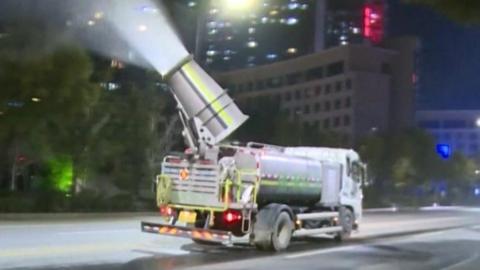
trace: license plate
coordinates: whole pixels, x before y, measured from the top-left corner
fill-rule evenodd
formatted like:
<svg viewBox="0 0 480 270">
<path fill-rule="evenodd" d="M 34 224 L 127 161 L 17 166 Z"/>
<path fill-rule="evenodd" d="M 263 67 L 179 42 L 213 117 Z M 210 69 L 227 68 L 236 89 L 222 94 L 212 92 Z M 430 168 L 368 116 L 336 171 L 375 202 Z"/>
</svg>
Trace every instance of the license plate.
<svg viewBox="0 0 480 270">
<path fill-rule="evenodd" d="M 179 216 L 179 220 L 180 222 L 189 223 L 195 223 L 196 219 L 196 212 L 188 211 L 181 211 Z"/>
</svg>

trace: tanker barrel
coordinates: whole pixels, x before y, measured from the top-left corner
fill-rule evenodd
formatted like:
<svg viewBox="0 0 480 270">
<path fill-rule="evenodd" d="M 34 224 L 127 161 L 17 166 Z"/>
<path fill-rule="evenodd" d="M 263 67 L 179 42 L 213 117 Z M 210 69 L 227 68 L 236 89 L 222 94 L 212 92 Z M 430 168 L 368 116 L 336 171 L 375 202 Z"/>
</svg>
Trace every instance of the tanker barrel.
<svg viewBox="0 0 480 270">
<path fill-rule="evenodd" d="M 214 145 L 219 143 L 227 137 L 246 121 L 248 117 L 244 115 L 233 101 L 223 89 L 190 57 L 182 61 L 168 74 L 165 77 L 190 124 L 195 127 L 197 143 L 205 143 L 208 145 Z"/>
</svg>

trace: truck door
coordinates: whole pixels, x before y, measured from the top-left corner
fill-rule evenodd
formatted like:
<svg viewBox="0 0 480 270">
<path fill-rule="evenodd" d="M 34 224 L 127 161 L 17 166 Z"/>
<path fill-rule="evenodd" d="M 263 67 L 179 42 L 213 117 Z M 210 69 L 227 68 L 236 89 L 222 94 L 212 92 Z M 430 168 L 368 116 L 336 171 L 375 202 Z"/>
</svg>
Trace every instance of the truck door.
<svg viewBox="0 0 480 270">
<path fill-rule="evenodd" d="M 341 179 L 342 175 L 342 168 L 340 164 L 330 163 L 323 163 L 322 178 L 322 192 L 321 201 L 322 205 L 327 206 L 335 206 L 339 204 L 340 200 Z"/>
</svg>

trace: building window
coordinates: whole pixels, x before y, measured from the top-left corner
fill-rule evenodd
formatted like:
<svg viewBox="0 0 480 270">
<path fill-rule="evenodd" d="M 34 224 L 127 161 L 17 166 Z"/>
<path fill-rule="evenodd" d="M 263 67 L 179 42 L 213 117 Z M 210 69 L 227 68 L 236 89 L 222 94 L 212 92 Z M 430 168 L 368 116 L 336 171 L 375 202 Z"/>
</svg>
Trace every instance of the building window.
<svg viewBox="0 0 480 270">
<path fill-rule="evenodd" d="M 327 68 L 327 76 L 329 77 L 338 75 L 343 73 L 344 71 L 344 61 L 340 61 L 328 65 Z"/>
<path fill-rule="evenodd" d="M 326 101 L 324 105 L 324 109 L 326 112 L 330 111 L 331 107 L 331 105 L 330 101 Z"/>
<path fill-rule="evenodd" d="M 330 84 L 326 84 L 325 87 L 325 95 L 326 95 L 330 94 L 331 90 L 331 85 Z"/>
<path fill-rule="evenodd" d="M 391 72 L 391 68 L 389 63 L 384 62 L 383 64 L 382 62 L 381 68 L 381 72 L 385 74 L 390 74 Z"/>
<path fill-rule="evenodd" d="M 305 98 L 309 98 L 310 96 L 310 88 L 305 88 L 304 93 Z"/>
<path fill-rule="evenodd" d="M 273 77 L 275 78 L 271 78 L 267 79 L 267 88 L 277 88 L 282 86 L 282 78 L 280 77 Z"/>
<path fill-rule="evenodd" d="M 335 84 L 335 91 L 337 92 L 341 91 L 342 87 L 342 83 L 341 81 L 337 81 Z"/>
<path fill-rule="evenodd" d="M 352 83 L 351 79 L 347 79 L 345 83 L 345 87 L 347 90 L 351 90 L 352 88 Z"/>
<path fill-rule="evenodd" d="M 468 147 L 470 148 L 470 152 L 472 152 L 474 154 L 479 151 L 479 146 L 476 144 L 472 144 Z"/>
<path fill-rule="evenodd" d="M 315 103 L 314 107 L 314 111 L 318 113 L 320 111 L 321 107 L 320 103 L 316 102 L 318 103 Z"/>
<path fill-rule="evenodd" d="M 347 97 L 346 99 L 345 97 L 345 108 L 350 108 L 351 106 L 351 97 Z"/>
<path fill-rule="evenodd" d="M 323 78 L 323 67 L 317 67 L 315 68 L 309 69 L 306 73 L 306 80 L 309 81 Z"/>
<path fill-rule="evenodd" d="M 287 92 L 286 94 L 285 92 L 285 100 L 287 101 L 291 101 L 292 100 L 292 96 L 291 92 Z"/>
<path fill-rule="evenodd" d="M 310 106 L 309 105 L 305 105 L 304 110 L 304 114 L 310 114 Z"/>
<path fill-rule="evenodd" d="M 425 121 L 420 121 L 419 124 L 420 127 L 426 129 L 436 129 L 440 128 L 440 123 L 439 121 L 431 120 L 423 120 Z"/>
<path fill-rule="evenodd" d="M 334 120 L 334 124 L 333 122 L 334 127 L 339 127 L 340 125 L 340 117 L 335 117 Z"/>
<path fill-rule="evenodd" d="M 253 82 L 248 82 L 247 87 L 247 91 L 252 91 L 253 89 Z"/>
<path fill-rule="evenodd" d="M 300 83 L 302 78 L 302 73 L 297 72 L 297 73 L 288 74 L 286 77 L 286 80 L 288 85 L 292 85 Z"/>
<path fill-rule="evenodd" d="M 341 101 L 342 100 L 339 99 L 335 100 L 334 107 L 336 110 L 340 109 L 341 107 Z"/>
<path fill-rule="evenodd" d="M 265 85 L 263 80 L 258 80 L 256 83 L 256 88 L 257 90 L 261 90 L 265 89 Z"/>
<path fill-rule="evenodd" d="M 323 121 L 323 125 L 324 129 L 329 129 L 330 127 L 330 119 L 326 119 Z"/>
<path fill-rule="evenodd" d="M 295 92 L 295 99 L 297 100 L 301 99 L 301 92 L 302 91 L 298 90 L 296 91 Z"/>
<path fill-rule="evenodd" d="M 344 119 L 344 126 L 349 126 L 351 121 L 350 117 L 349 115 L 345 115 L 343 121 Z"/>
<path fill-rule="evenodd" d="M 443 122 L 443 128 L 452 129 L 458 129 L 467 128 L 467 125 L 465 121 L 463 120 L 447 120 Z"/>
<path fill-rule="evenodd" d="M 320 85 L 318 86 L 316 86 L 315 91 L 315 95 L 317 96 L 321 95 L 321 91 L 322 89 Z"/>
</svg>

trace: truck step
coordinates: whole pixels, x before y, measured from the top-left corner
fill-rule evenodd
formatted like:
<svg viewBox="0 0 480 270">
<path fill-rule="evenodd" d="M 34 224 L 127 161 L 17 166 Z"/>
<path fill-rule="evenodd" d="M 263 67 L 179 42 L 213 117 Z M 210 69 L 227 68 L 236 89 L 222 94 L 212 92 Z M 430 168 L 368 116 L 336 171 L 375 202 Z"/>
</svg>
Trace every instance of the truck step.
<svg viewBox="0 0 480 270">
<path fill-rule="evenodd" d="M 320 212 L 316 213 L 309 213 L 299 214 L 295 217 L 297 217 L 297 220 L 319 220 L 324 219 L 337 218 L 339 217 L 339 213 L 337 212 Z"/>
<path fill-rule="evenodd" d="M 334 227 L 330 227 L 315 229 L 300 229 L 294 232 L 293 236 L 297 237 L 302 236 L 309 236 L 321 234 L 334 233 L 342 231 L 342 227 L 340 226 L 336 226 Z"/>
</svg>

